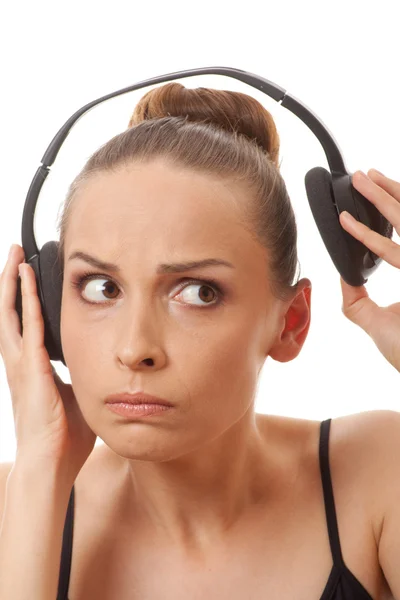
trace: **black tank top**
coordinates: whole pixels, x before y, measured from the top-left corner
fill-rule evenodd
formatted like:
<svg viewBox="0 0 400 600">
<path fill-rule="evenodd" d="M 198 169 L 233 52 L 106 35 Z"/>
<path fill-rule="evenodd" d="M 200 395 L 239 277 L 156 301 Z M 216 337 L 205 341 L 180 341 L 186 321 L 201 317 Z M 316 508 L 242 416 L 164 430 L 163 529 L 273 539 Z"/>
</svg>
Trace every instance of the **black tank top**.
<svg viewBox="0 0 400 600">
<path fill-rule="evenodd" d="M 333 566 L 322 595 L 319 600 L 373 600 L 364 587 L 346 566 L 343 560 L 340 544 L 329 464 L 329 438 L 331 418 L 321 422 L 320 431 L 319 457 L 326 516 L 331 550 L 333 559 Z M 73 533 L 74 499 L 74 486 L 69 501 L 63 535 L 60 573 L 57 600 L 68 600 L 68 593 L 71 565 Z"/>
</svg>

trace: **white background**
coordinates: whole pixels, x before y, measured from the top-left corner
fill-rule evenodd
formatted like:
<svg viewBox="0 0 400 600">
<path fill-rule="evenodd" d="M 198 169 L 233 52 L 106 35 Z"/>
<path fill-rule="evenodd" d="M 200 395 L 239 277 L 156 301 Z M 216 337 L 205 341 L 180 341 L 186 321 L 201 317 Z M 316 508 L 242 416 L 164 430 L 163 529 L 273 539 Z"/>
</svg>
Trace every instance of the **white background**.
<svg viewBox="0 0 400 600">
<path fill-rule="evenodd" d="M 185 69 L 212 66 L 231 66 L 258 74 L 286 89 L 319 116 L 337 140 L 350 173 L 375 167 L 394 179 L 400 180 L 399 153 L 399 46 L 398 1 L 371 3 L 337 0 L 333 3 L 309 0 L 286 2 L 216 2 L 146 2 L 24 1 L 3 2 L 0 14 L 1 98 L 1 119 L 0 266 L 3 270 L 11 243 L 21 244 L 21 218 L 27 191 L 43 155 L 57 131 L 76 110 L 95 99 L 148 78 Z M 255 411 L 320 420 L 367 410 L 400 408 L 400 374 L 385 360 L 367 334 L 344 317 L 339 276 L 320 237 L 308 203 L 304 183 L 305 173 L 315 166 L 328 167 L 325 155 L 317 139 L 299 119 L 268 97 L 228 77 L 205 76 L 180 81 L 188 87 L 216 87 L 254 94 L 274 116 L 281 138 L 281 168 L 295 211 L 299 231 L 298 248 L 302 276 L 312 280 L 312 318 L 309 334 L 298 358 L 285 364 L 268 359 L 261 374 Z M 92 110 L 75 125 L 58 156 L 39 198 L 34 229 L 40 249 L 47 240 L 57 240 L 56 218 L 68 186 L 93 151 L 112 136 L 125 130 L 136 102 L 148 89 L 111 100 Z M 0 462 L 14 460 L 16 449 L 12 408 L 4 364 L 0 359 Z M 371 298 L 383 307 L 400 300 L 400 272 L 384 262 L 365 285 Z M 56 368 L 65 381 L 70 382 L 68 370 L 57 361 Z"/>
</svg>

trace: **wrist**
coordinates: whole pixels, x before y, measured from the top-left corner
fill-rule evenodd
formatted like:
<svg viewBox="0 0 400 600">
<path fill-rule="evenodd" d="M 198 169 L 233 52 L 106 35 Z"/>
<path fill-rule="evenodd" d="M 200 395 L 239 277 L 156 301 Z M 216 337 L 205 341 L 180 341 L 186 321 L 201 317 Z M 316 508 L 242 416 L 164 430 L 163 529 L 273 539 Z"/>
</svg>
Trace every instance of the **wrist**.
<svg viewBox="0 0 400 600">
<path fill-rule="evenodd" d="M 65 490 L 70 493 L 75 480 L 71 475 L 68 466 L 59 464 L 55 461 L 50 461 L 46 459 L 37 459 L 32 454 L 28 456 L 23 453 L 17 453 L 15 461 L 8 477 L 14 481 L 23 481 L 27 483 L 32 483 L 32 486 L 36 486 L 43 482 L 47 481 L 54 488 Z"/>
</svg>

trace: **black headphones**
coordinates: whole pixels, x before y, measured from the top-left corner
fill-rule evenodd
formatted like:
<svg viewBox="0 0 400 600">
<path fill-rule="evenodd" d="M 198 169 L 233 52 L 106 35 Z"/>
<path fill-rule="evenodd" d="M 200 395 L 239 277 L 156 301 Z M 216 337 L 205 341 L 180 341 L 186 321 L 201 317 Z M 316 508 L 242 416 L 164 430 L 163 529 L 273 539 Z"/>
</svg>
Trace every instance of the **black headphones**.
<svg viewBox="0 0 400 600">
<path fill-rule="evenodd" d="M 207 67 L 173 73 L 148 79 L 100 98 L 86 105 L 72 115 L 55 136 L 45 153 L 29 188 L 23 211 L 21 236 L 26 261 L 34 270 L 45 329 L 44 343 L 51 360 L 61 360 L 66 367 L 61 345 L 60 324 L 63 275 L 58 260 L 57 250 L 59 242 L 53 241 L 46 242 L 39 252 L 36 242 L 33 227 L 35 209 L 40 191 L 60 148 L 76 121 L 96 105 L 122 94 L 155 84 L 177 79 L 204 74 L 218 74 L 235 78 L 265 93 L 300 118 L 316 136 L 322 145 L 329 164 L 330 172 L 322 167 L 316 167 L 306 172 L 305 185 L 308 199 L 313 216 L 323 241 L 336 268 L 346 283 L 353 286 L 363 285 L 383 260 L 342 228 L 338 216 L 344 209 L 359 221 L 380 234 L 391 239 L 393 234 L 393 227 L 368 200 L 353 187 L 350 173 L 345 169 L 344 161 L 336 141 L 321 120 L 307 107 L 276 84 L 259 76 L 242 70 L 225 67 Z M 23 333 L 21 283 L 19 276 L 17 280 L 16 309 Z"/>
</svg>

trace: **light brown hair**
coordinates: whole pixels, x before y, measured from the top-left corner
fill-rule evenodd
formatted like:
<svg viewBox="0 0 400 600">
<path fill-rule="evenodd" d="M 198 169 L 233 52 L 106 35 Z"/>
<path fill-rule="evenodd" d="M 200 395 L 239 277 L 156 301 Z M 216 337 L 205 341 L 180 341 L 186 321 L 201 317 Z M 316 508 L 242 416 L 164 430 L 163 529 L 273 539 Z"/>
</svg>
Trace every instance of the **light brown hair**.
<svg viewBox="0 0 400 600">
<path fill-rule="evenodd" d="M 280 146 L 280 140 L 272 115 L 255 99 L 243 93 L 205 88 L 189 89 L 178 83 L 168 83 L 146 93 L 136 106 L 128 125 L 128 129 L 114 137 L 98 149 L 88 160 L 69 188 L 57 228 L 60 234 L 59 247 L 59 264 L 64 271 L 64 242 L 73 203 L 85 182 L 97 173 L 114 172 L 135 162 L 147 162 L 161 157 L 173 165 L 238 183 L 249 191 L 249 200 L 243 208 L 243 225 L 266 250 L 266 265 L 271 293 L 278 299 L 286 301 L 294 295 L 298 281 L 293 284 L 297 266 L 297 229 L 295 216 L 284 181 L 279 171 L 278 157 Z"/>
</svg>

